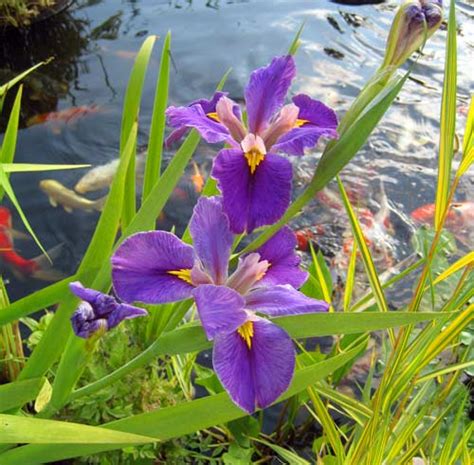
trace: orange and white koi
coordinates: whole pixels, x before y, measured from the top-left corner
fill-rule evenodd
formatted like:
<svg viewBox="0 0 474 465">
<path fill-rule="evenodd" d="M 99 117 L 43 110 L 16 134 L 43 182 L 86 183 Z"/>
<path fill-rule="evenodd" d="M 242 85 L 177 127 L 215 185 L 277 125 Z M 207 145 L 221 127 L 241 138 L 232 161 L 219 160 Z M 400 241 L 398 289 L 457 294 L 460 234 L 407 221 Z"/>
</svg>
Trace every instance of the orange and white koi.
<svg viewBox="0 0 474 465">
<path fill-rule="evenodd" d="M 76 121 L 83 117 L 100 112 L 102 108 L 98 105 L 94 104 L 92 105 L 85 105 L 76 107 L 72 107 L 57 111 L 39 114 L 32 117 L 27 120 L 27 126 L 29 126 L 51 122 L 52 123 L 61 123 L 68 124 Z"/>
</svg>

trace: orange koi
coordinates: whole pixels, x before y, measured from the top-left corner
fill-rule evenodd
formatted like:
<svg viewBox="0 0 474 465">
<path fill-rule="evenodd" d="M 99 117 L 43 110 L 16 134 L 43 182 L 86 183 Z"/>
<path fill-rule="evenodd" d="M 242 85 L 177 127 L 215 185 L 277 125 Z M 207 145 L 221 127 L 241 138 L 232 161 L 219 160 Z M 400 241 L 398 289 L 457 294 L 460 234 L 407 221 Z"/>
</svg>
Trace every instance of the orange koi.
<svg viewBox="0 0 474 465">
<path fill-rule="evenodd" d="M 66 109 L 53 112 L 44 113 L 36 115 L 28 119 L 27 126 L 42 124 L 50 122 L 55 123 L 61 123 L 70 124 L 85 116 L 97 113 L 101 111 L 101 106 L 94 104 L 92 105 L 86 105 L 75 107 L 71 107 Z"/>
</svg>

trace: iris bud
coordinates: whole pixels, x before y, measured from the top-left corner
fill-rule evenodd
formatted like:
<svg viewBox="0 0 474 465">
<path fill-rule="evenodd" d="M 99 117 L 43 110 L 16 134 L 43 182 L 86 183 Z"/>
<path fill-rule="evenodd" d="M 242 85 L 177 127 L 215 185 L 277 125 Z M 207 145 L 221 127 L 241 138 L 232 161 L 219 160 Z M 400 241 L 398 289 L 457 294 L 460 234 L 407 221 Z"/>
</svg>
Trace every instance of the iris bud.
<svg viewBox="0 0 474 465">
<path fill-rule="evenodd" d="M 400 6 L 398 10 L 390 31 L 387 43 L 384 61 L 382 67 L 399 67 L 438 29 L 443 19 L 442 10 L 442 0 L 421 0 L 417 1 L 409 0 Z"/>
</svg>

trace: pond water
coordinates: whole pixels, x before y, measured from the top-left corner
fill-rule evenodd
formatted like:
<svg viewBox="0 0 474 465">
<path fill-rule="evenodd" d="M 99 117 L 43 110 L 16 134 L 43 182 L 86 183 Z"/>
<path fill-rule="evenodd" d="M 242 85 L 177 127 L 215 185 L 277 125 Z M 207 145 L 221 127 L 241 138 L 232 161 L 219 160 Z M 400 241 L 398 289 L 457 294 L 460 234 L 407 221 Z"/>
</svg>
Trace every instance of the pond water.
<svg viewBox="0 0 474 465">
<path fill-rule="evenodd" d="M 99 166 L 117 157 L 123 95 L 135 54 L 147 34 L 163 36 L 172 30 L 172 68 L 169 104 L 182 105 L 201 97 L 210 96 L 217 83 L 228 69 L 232 70 L 225 87 L 233 99 L 241 100 L 250 71 L 268 63 L 273 56 L 285 53 L 300 25 L 305 21 L 302 44 L 296 58 L 298 74 L 291 92 L 304 92 L 330 105 L 341 115 L 382 60 L 385 40 L 398 1 L 376 5 L 352 6 L 317 0 L 267 1 L 238 1 L 91 0 L 76 3 L 68 11 L 35 25 L 29 32 L 6 31 L 0 43 L 0 83 L 42 59 L 53 56 L 55 60 L 26 80 L 21 129 L 15 161 L 37 163 L 85 163 Z M 374 214 L 380 208 L 383 188 L 388 199 L 392 225 L 388 247 L 392 262 L 398 262 L 412 253 L 409 241 L 413 227 L 409 215 L 415 208 L 433 201 L 436 184 L 439 110 L 443 77 L 445 30 L 439 30 L 430 41 L 398 99 L 352 163 L 343 171 L 342 176 L 356 203 Z M 51 206 L 38 185 L 42 179 L 54 178 L 71 189 L 86 170 L 12 175 L 14 189 L 34 229 L 46 247 L 64 243 L 57 265 L 66 274 L 72 273 L 81 259 L 96 224 L 98 214 L 77 210 L 72 213 Z M 471 2 L 458 2 L 459 31 L 458 132 L 464 127 L 472 82 L 474 50 L 474 8 Z M 340 230 L 334 226 L 345 213 L 321 199 L 309 207 L 294 223 L 295 228 L 309 228 L 328 255 L 334 257 L 341 247 Z M 189 217 L 196 195 L 189 180 L 190 170 L 187 181 L 166 209 L 162 225 L 182 229 Z M 139 142 L 146 145 L 155 89 L 154 81 L 159 61 L 159 40 L 145 87 L 141 109 Z M 91 106 L 94 110 L 71 122 L 28 125 L 34 115 L 66 109 L 75 106 Z M 295 163 L 296 189 L 300 189 L 310 177 L 319 155 L 317 150 Z M 41 281 L 19 281 L 10 276 L 8 288 L 11 299 L 15 300 L 44 285 Z M 195 158 L 202 172 L 208 174 L 215 150 L 201 143 Z M 465 177 L 458 190 L 457 201 L 472 199 L 473 175 Z M 38 253 L 33 243 L 23 242 L 17 245 L 24 256 L 31 257 Z M 19 227 L 21 221 L 15 215 L 13 224 Z M 92 194 L 91 198 L 103 196 L 103 191 Z"/>
</svg>

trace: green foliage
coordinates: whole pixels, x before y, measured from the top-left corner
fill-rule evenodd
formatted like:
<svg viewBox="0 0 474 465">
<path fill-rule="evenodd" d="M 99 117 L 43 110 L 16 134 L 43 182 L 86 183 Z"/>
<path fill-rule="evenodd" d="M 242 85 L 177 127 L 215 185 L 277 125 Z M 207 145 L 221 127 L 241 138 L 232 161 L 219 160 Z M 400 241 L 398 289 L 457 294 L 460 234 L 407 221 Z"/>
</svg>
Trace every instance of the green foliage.
<svg viewBox="0 0 474 465">
<path fill-rule="evenodd" d="M 196 362 L 197 353 L 212 347 L 199 324 L 193 318 L 192 301 L 150 307 L 150 319 L 130 321 L 94 341 L 85 341 L 72 335 L 69 319 L 78 301 L 68 290 L 68 283 L 79 278 L 86 286 L 108 292 L 111 285 L 109 257 L 123 240 L 134 233 L 151 229 L 190 161 L 201 137 L 192 130 L 163 172 L 161 166 L 169 81 L 171 35 L 164 38 L 156 89 L 142 202 L 136 211 L 134 165 L 142 88 L 156 37 L 145 40 L 133 67 L 125 98 L 120 141 L 120 165 L 89 247 L 75 275 L 9 305 L 6 298 L 0 312 L 0 325 L 7 327 L 20 319 L 32 331 L 26 343 L 32 352 L 17 380 L 0 386 L 0 443 L 1 465 L 36 464 L 72 458 L 90 464 L 130 464 L 175 463 L 244 465 L 277 456 L 290 464 L 391 465 L 411 462 L 414 457 L 424 457 L 433 463 L 454 464 L 468 456 L 472 441 L 466 410 L 468 394 L 461 377 L 463 370 L 471 370 L 474 309 L 471 254 L 452 260 L 458 252 L 455 238 L 442 230 L 448 208 L 461 176 L 466 172 L 472 157 L 472 114 L 468 118 L 461 166 L 450 184 L 452 148 L 453 105 L 455 101 L 456 45 L 453 37 L 454 5 L 452 1 L 449 25 L 441 131 L 440 159 L 435 231 L 422 228 L 413 237 L 413 250 L 422 258 L 385 282 L 376 269 L 357 216 L 339 179 L 340 194 L 352 229 L 354 242 L 341 311 L 335 301 L 329 313 L 279 317 L 272 320 L 288 332 L 299 348 L 296 373 L 289 388 L 277 402 L 283 410 L 274 433 L 263 435 L 263 412 L 250 417 L 232 402 L 212 370 Z M 279 223 L 266 229 L 234 257 L 256 248 L 295 216 L 330 181 L 352 160 L 397 96 L 411 71 L 399 77 L 393 68 L 389 74 L 378 71 L 356 99 L 339 126 L 340 138 L 328 145 L 306 190 L 295 200 Z M 6 194 L 16 203 L 7 173 L 67 168 L 63 166 L 17 165 L 14 161 L 21 96 L 19 89 L 1 151 L 0 181 Z M 331 301 L 335 289 L 325 257 L 311 249 L 309 280 L 301 290 L 308 296 Z M 413 283 L 412 300 L 397 311 L 389 311 L 386 292 L 408 275 Z M 356 301 L 356 262 L 360 256 L 371 289 Z M 312 455 L 309 462 L 293 444 L 314 428 L 321 425 L 322 434 L 311 433 Z M 332 335 L 335 339 L 332 350 L 306 349 L 309 338 Z M 59 303 L 57 309 L 36 320 L 26 316 Z M 214 180 L 207 180 L 202 196 L 218 194 Z M 209 395 L 195 400 L 195 386 L 203 386 Z M 289 49 L 294 55 L 300 43 L 301 27 Z M 350 378 L 361 368 L 368 374 L 362 382 Z M 0 105 L 7 87 L 0 87 Z M 344 422 L 335 421 L 335 414 L 344 416 Z M 187 229 L 183 239 L 192 242 Z M 303 423 L 296 420 L 305 412 Z"/>
</svg>

